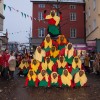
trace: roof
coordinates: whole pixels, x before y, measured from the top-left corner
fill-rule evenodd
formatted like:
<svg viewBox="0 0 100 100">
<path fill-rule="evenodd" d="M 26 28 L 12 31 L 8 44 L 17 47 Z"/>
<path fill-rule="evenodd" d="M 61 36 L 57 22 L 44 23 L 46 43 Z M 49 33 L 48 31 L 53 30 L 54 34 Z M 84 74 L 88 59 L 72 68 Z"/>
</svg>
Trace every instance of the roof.
<svg viewBox="0 0 100 100">
<path fill-rule="evenodd" d="M 58 0 L 60 2 L 71 2 L 80 3 L 84 3 L 86 1 L 84 0 Z M 57 2 L 57 0 L 30 0 L 32 2 Z"/>
</svg>

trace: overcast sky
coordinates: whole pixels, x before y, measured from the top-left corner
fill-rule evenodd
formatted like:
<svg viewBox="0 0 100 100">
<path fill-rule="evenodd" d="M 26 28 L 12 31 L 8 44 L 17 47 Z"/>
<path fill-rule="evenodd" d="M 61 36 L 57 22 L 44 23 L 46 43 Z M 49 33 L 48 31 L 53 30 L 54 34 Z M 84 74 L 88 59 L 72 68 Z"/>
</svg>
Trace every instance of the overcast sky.
<svg viewBox="0 0 100 100">
<path fill-rule="evenodd" d="M 5 18 L 4 23 L 4 32 L 7 28 L 9 35 L 9 41 L 15 41 L 23 43 L 28 42 L 28 36 L 30 35 L 28 35 L 30 31 L 30 28 L 32 28 L 32 24 L 31 24 L 32 22 L 30 18 L 25 18 L 25 16 L 22 17 L 21 13 L 19 12 L 17 12 L 13 10 L 10 11 L 8 7 L 6 7 L 6 11 L 5 9 L 4 13 Z M 30 0 L 4 0 L 4 2 L 7 6 L 11 6 L 11 7 L 15 8 L 15 9 L 25 13 L 31 16 L 32 16 L 32 2 L 31 4 Z M 26 32 L 27 31 L 29 32 Z M 20 33 L 17 33 L 18 32 Z"/>
</svg>

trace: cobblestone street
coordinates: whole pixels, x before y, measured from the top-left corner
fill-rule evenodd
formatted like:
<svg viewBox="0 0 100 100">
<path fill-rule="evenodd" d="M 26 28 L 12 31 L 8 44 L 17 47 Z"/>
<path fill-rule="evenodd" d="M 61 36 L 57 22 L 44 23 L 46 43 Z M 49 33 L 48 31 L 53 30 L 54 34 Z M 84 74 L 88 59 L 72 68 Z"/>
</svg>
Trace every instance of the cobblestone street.
<svg viewBox="0 0 100 100">
<path fill-rule="evenodd" d="M 34 87 L 34 88 L 29 87 L 25 88 L 23 88 L 23 83 L 24 85 L 25 78 L 17 78 L 14 80 L 8 81 L 0 80 L 0 100 L 100 100 L 100 76 L 97 76 L 93 74 L 89 74 L 91 75 L 88 75 L 88 86 L 83 88 L 74 88 L 76 89 L 68 88 L 56 88 L 54 87 L 47 89 L 39 87 L 37 88 Z"/>
</svg>

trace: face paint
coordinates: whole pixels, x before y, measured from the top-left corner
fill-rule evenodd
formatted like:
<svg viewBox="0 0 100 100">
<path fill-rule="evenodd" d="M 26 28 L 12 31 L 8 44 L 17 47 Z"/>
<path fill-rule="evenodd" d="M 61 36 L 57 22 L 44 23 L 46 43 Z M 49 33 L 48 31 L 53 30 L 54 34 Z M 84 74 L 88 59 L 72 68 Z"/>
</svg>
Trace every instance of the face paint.
<svg viewBox="0 0 100 100">
<path fill-rule="evenodd" d="M 67 76 L 68 75 L 68 71 L 66 70 L 64 70 L 64 75 Z"/>
<path fill-rule="evenodd" d="M 45 76 L 46 72 L 45 70 L 42 70 L 41 74 L 43 75 L 41 76 Z"/>
<path fill-rule="evenodd" d="M 57 75 L 56 73 L 53 73 L 53 77 L 54 79 L 58 76 Z"/>
<path fill-rule="evenodd" d="M 82 71 L 79 72 L 80 77 L 85 73 Z"/>
<path fill-rule="evenodd" d="M 50 42 L 50 37 L 46 37 L 47 44 L 48 43 Z"/>
<path fill-rule="evenodd" d="M 78 58 L 75 58 L 75 63 L 78 63 Z"/>
<path fill-rule="evenodd" d="M 33 63 L 35 66 L 37 63 L 37 62 L 34 58 Z"/>
<path fill-rule="evenodd" d="M 33 76 L 33 71 L 30 71 L 29 75 L 30 73 L 30 76 Z"/>
<path fill-rule="evenodd" d="M 38 47 L 37 50 L 40 54 L 41 52 L 41 47 Z"/>
<path fill-rule="evenodd" d="M 47 63 L 50 63 L 50 58 L 47 58 Z"/>
<path fill-rule="evenodd" d="M 68 49 L 69 51 L 72 47 L 72 45 L 70 44 L 68 44 Z"/>
</svg>

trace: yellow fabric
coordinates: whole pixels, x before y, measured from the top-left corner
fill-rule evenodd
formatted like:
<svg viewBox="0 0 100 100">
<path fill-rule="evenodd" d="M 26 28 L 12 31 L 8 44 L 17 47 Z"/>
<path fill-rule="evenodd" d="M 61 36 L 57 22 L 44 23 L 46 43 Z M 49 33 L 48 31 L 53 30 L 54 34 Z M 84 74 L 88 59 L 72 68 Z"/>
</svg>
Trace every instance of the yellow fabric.
<svg viewBox="0 0 100 100">
<path fill-rule="evenodd" d="M 42 62 L 42 58 L 45 57 L 46 54 L 44 50 L 41 50 L 41 53 L 38 53 L 37 48 L 33 56 L 33 58 L 41 62 Z"/>
<path fill-rule="evenodd" d="M 36 81 L 37 76 L 34 72 L 34 75 L 30 76 L 29 72 L 32 70 L 30 70 L 28 73 L 27 78 L 28 76 L 29 82 L 32 78 L 33 81 Z"/>
<path fill-rule="evenodd" d="M 48 63 L 46 62 L 48 69 L 52 71 L 52 68 L 54 64 L 53 61 L 49 60 L 51 61 Z"/>
<path fill-rule="evenodd" d="M 49 44 L 46 40 L 45 38 L 44 43 L 44 48 L 48 48 L 47 47 L 51 48 L 52 46 L 52 40 L 51 38 Z"/>
<path fill-rule="evenodd" d="M 42 70 L 47 70 L 47 63 L 46 62 L 42 62 L 41 64 Z"/>
<path fill-rule="evenodd" d="M 38 68 L 40 64 L 40 62 L 38 60 L 36 65 L 35 65 L 32 63 L 34 59 L 32 59 L 31 62 L 31 67 L 34 72 L 37 72 Z"/>
<path fill-rule="evenodd" d="M 40 81 L 44 80 L 42 79 L 45 78 L 46 82 L 48 82 L 48 77 L 49 77 L 47 73 L 45 74 L 44 78 L 40 72 L 38 75 L 39 82 Z"/>
<path fill-rule="evenodd" d="M 75 69 L 78 65 L 78 68 L 82 69 L 81 68 L 82 64 L 80 59 L 79 58 L 80 57 L 75 56 L 77 57 L 74 57 L 72 64 L 72 68 L 74 68 Z M 79 59 L 78 63 L 76 63 L 74 59 L 77 58 Z"/>
<path fill-rule="evenodd" d="M 80 72 L 76 73 L 74 80 L 75 83 L 81 82 L 80 83 L 82 87 L 87 81 L 87 78 L 84 71 L 84 74 L 80 77 L 79 73 Z"/>
<path fill-rule="evenodd" d="M 62 68 L 61 67 L 65 68 L 65 67 L 67 63 L 68 62 L 63 61 L 63 63 L 60 62 L 60 60 L 57 60 L 58 66 L 58 68 Z"/>
<path fill-rule="evenodd" d="M 56 21 L 55 25 L 57 26 L 58 25 L 60 21 L 60 17 L 55 15 L 53 18 L 51 15 L 47 15 L 45 19 L 51 19 L 52 18 Z"/>
<path fill-rule="evenodd" d="M 25 68 L 23 67 L 28 68 L 29 66 L 28 62 L 25 62 L 24 65 L 22 60 L 21 63 L 19 66 L 20 70 L 21 69 Z"/>
<path fill-rule="evenodd" d="M 53 73 L 57 73 L 58 72 L 52 72 L 51 75 L 51 83 L 57 83 L 58 81 L 58 73 L 57 75 L 57 76 L 54 80 L 53 75 Z"/>
<path fill-rule="evenodd" d="M 67 57 L 70 58 L 74 55 L 74 48 L 72 46 L 71 50 L 68 50 L 68 44 L 72 44 L 70 43 L 69 42 L 65 48 L 65 56 L 69 56 Z"/>
<path fill-rule="evenodd" d="M 59 54 L 59 50 L 55 50 L 53 53 L 50 49 L 50 56 L 54 57 L 55 59 Z"/>
<path fill-rule="evenodd" d="M 67 43 L 67 41 L 64 35 L 59 35 L 58 40 L 57 38 L 57 43 L 60 44 L 61 44 L 60 37 L 63 36 L 64 38 L 63 43 Z"/>
</svg>

